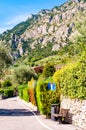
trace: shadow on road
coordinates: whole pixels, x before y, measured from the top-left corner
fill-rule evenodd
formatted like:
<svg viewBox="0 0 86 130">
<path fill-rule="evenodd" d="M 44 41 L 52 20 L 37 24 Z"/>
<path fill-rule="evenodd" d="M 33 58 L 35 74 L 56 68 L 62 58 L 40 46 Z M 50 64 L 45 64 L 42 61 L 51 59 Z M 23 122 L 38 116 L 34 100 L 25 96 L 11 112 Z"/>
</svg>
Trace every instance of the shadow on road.
<svg viewBox="0 0 86 130">
<path fill-rule="evenodd" d="M 33 113 L 31 112 L 27 109 L 0 109 L 0 116 L 33 116 Z M 36 111 L 32 111 L 37 115 L 38 115 L 40 114 Z"/>
</svg>

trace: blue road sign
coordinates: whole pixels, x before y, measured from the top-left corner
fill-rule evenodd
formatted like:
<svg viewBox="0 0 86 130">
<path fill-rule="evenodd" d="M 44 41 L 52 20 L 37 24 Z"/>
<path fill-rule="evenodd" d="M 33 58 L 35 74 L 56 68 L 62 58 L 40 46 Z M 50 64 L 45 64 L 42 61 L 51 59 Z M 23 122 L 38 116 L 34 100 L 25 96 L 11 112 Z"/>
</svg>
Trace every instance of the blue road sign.
<svg viewBox="0 0 86 130">
<path fill-rule="evenodd" d="M 54 83 L 48 83 L 48 89 L 51 90 L 56 90 L 56 84 Z"/>
</svg>

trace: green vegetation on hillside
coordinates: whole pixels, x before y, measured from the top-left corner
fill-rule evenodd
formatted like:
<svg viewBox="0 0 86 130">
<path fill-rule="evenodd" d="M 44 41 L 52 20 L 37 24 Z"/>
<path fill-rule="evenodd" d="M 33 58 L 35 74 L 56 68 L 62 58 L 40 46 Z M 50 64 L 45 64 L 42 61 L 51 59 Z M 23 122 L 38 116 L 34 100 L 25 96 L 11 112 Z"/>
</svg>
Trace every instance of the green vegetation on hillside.
<svg viewBox="0 0 86 130">
<path fill-rule="evenodd" d="M 0 79 L 2 76 L 4 72 L 5 74 L 5 70 L 10 64 L 11 66 L 12 61 L 11 57 L 6 49 L 1 45 L 0 46 Z"/>
<path fill-rule="evenodd" d="M 28 58 L 29 62 L 34 63 L 34 62 L 49 56 L 52 55 L 56 54 L 55 50 L 53 53 L 52 48 L 52 44 L 50 43 L 48 43 L 47 46 L 46 46 L 42 48 L 41 47 L 40 45 L 37 45 L 35 49 L 34 49 L 28 54 Z"/>
<path fill-rule="evenodd" d="M 7 31 L 2 34 L 4 35 L 0 35 L 0 38 L 3 40 L 9 41 L 10 38 L 12 33 L 17 35 L 18 36 L 22 35 L 25 31 L 27 28 L 28 27 L 34 23 L 34 19 L 35 15 L 34 15 L 30 18 L 29 18 L 24 22 L 22 22 L 17 25 L 12 29 L 11 30 L 7 30 Z"/>
</svg>

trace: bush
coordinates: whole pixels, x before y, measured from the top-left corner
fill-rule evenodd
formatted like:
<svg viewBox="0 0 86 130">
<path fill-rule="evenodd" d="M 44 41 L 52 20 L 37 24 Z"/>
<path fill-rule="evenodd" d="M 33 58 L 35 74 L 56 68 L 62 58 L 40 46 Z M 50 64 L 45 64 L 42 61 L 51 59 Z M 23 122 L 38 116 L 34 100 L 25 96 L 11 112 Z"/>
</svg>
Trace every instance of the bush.
<svg viewBox="0 0 86 130">
<path fill-rule="evenodd" d="M 69 64 L 65 67 L 59 71 L 56 72 L 53 77 L 54 80 L 60 88 L 61 90 L 61 94 L 65 96 L 67 96 L 71 98 L 86 99 L 86 64 L 85 55 L 83 55 L 77 63 L 73 63 Z"/>
<path fill-rule="evenodd" d="M 0 88 L 0 94 L 3 94 L 4 93 L 4 89 L 2 88 Z"/>
<path fill-rule="evenodd" d="M 8 87 L 12 85 L 11 81 L 8 79 L 7 79 L 3 82 L 2 86 L 4 87 Z"/>
<path fill-rule="evenodd" d="M 24 90 L 23 85 L 19 85 L 21 86 L 18 86 L 18 90 L 19 96 L 22 100 L 23 98 L 23 88 Z"/>
<path fill-rule="evenodd" d="M 55 71 L 55 68 L 53 64 L 51 63 L 47 63 L 44 68 L 43 72 L 43 76 L 46 78 L 47 78 L 53 75 Z"/>
<path fill-rule="evenodd" d="M 0 89 L 2 87 L 2 83 L 0 81 Z"/>
<path fill-rule="evenodd" d="M 15 96 L 14 95 L 14 89 L 11 87 L 9 87 L 3 90 L 4 92 L 4 94 L 3 95 L 7 97 L 7 98 Z"/>
<path fill-rule="evenodd" d="M 46 80 L 42 81 L 39 81 L 36 88 L 36 95 L 38 108 L 41 114 L 44 114 L 48 117 L 50 115 L 51 111 L 51 104 L 58 103 L 59 103 L 59 95 L 58 90 L 56 87 L 56 91 L 49 90 L 48 87 L 48 81 Z"/>
<path fill-rule="evenodd" d="M 29 100 L 32 104 L 36 105 L 35 94 L 34 88 L 29 88 L 29 96 L 30 96 Z"/>
<path fill-rule="evenodd" d="M 29 92 L 29 100 L 32 104 L 36 105 L 36 93 L 35 86 L 36 88 L 35 84 L 36 86 L 36 82 L 32 77 L 31 81 L 28 82 Z"/>
<path fill-rule="evenodd" d="M 25 85 L 20 85 L 19 87 L 18 85 L 18 90 L 19 96 L 22 100 L 23 98 L 23 89 L 27 86 Z"/>
<path fill-rule="evenodd" d="M 16 83 L 21 85 L 22 83 L 25 84 L 29 81 L 30 81 L 32 77 L 36 78 L 36 74 L 33 69 L 32 69 L 25 65 L 23 65 L 18 67 L 14 70 L 13 79 L 14 77 L 14 82 L 16 82 Z"/>
<path fill-rule="evenodd" d="M 28 90 L 29 92 L 28 87 L 27 87 L 23 89 L 23 99 L 27 102 L 29 102 L 29 94 Z"/>
<path fill-rule="evenodd" d="M 25 85 L 20 85 L 18 88 L 19 96 L 20 98 L 25 100 L 25 101 L 29 102 L 29 97 L 28 88 L 27 84 L 23 84 Z"/>
</svg>

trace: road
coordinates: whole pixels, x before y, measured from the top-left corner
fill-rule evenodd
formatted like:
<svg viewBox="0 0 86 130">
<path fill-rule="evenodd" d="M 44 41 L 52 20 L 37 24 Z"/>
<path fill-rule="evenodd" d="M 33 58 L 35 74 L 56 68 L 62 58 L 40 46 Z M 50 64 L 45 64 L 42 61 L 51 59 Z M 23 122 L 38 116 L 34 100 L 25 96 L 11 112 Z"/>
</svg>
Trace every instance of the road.
<svg viewBox="0 0 86 130">
<path fill-rule="evenodd" d="M 4 100 L 0 100 L 0 130 L 82 130 L 82 129 L 75 126 L 71 124 L 58 124 L 58 122 L 57 121 L 53 121 L 50 119 L 46 119 L 42 117 L 43 116 L 39 114 L 36 110 L 37 109 L 32 109 L 33 107 L 31 108 L 30 104 L 27 103 L 21 100 L 17 97 L 13 97 L 15 98 L 9 98 Z"/>
<path fill-rule="evenodd" d="M 10 99 L 0 100 L 0 130 L 2 129 L 3 130 L 49 130 L 40 123 L 29 109 L 25 109 L 25 107 L 17 101 L 17 98 L 8 98 Z M 38 114 L 37 112 L 36 114 Z"/>
</svg>

